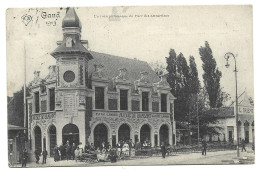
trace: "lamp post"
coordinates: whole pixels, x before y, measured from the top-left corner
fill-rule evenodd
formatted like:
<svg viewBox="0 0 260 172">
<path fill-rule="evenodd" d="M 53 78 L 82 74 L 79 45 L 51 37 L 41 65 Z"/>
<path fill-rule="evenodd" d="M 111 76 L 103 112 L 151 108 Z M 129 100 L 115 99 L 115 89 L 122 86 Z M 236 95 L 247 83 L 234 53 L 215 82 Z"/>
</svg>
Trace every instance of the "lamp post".
<svg viewBox="0 0 260 172">
<path fill-rule="evenodd" d="M 235 88 L 236 96 L 235 94 L 236 98 L 235 101 L 236 103 L 236 107 L 235 105 L 236 111 L 235 110 L 236 114 L 235 112 L 236 123 L 237 139 L 237 157 L 239 157 L 239 135 L 238 130 L 239 132 L 238 127 L 238 102 L 237 97 L 238 99 L 237 94 L 237 72 L 236 59 L 234 54 L 230 52 L 229 52 L 225 54 L 224 58 L 225 58 L 227 62 L 225 66 L 228 68 L 231 65 L 228 62 L 228 61 L 231 55 L 233 57 L 235 64 L 235 70 L 234 68 L 235 76 Z"/>
</svg>

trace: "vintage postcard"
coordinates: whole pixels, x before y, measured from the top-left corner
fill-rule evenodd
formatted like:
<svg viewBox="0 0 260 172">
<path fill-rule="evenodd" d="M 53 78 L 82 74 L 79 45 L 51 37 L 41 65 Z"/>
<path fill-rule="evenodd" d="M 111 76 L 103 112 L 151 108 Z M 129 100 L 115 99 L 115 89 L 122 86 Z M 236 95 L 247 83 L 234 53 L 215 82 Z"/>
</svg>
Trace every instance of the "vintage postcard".
<svg viewBox="0 0 260 172">
<path fill-rule="evenodd" d="M 11 8 L 6 10 L 7 79 L 8 137 L 8 157 L 9 167 L 98 166 L 114 166 L 214 164 L 255 164 L 255 158 L 253 46 L 253 25 L 252 6 L 248 5 L 224 6 L 126 6 L 104 7 L 68 7 L 46 8 Z"/>
</svg>

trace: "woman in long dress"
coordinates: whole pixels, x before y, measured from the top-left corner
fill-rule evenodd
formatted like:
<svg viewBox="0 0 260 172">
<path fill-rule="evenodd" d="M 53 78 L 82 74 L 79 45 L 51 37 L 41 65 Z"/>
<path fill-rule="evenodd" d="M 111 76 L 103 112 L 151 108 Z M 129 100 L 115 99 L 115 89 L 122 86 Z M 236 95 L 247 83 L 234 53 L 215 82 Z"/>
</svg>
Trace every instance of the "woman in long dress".
<svg viewBox="0 0 260 172">
<path fill-rule="evenodd" d="M 57 145 L 55 146 L 53 152 L 54 150 L 54 160 L 55 162 L 60 160 L 60 153 Z"/>
<path fill-rule="evenodd" d="M 123 151 L 124 156 L 129 156 L 129 146 L 127 142 L 125 142 L 122 148 L 122 153 Z"/>
</svg>

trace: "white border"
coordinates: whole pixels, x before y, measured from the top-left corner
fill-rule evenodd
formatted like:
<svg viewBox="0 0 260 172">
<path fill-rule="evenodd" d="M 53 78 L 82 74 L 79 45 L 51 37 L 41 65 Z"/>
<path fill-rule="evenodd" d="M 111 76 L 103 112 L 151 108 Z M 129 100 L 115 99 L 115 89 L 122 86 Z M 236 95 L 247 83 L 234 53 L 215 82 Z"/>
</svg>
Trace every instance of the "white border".
<svg viewBox="0 0 260 172">
<path fill-rule="evenodd" d="M 20 170 L 24 171 L 25 169 L 13 169 L 8 168 L 7 147 L 7 111 L 6 94 L 7 96 L 6 87 L 6 27 L 5 12 L 7 8 L 41 7 L 49 7 L 86 6 L 130 6 L 141 5 L 145 6 L 154 5 L 231 5 L 252 4 L 253 6 L 254 41 L 254 58 L 255 86 L 255 118 L 256 140 L 256 165 L 239 165 L 235 166 L 231 165 L 227 166 L 221 165 L 218 166 L 214 165 L 203 166 L 199 165 L 195 166 L 165 166 L 135 167 L 114 167 L 74 168 L 61 168 L 61 170 L 69 171 L 74 170 L 83 170 L 112 171 L 140 171 L 159 171 L 163 170 L 168 171 L 176 171 L 185 170 L 194 172 L 195 171 L 258 171 L 259 163 L 258 153 L 259 147 L 259 133 L 258 129 L 259 119 L 259 109 L 260 105 L 258 99 L 259 95 L 259 76 L 256 74 L 260 73 L 259 62 L 260 54 L 258 50 L 260 45 L 259 40 L 260 37 L 259 32 L 259 18 L 260 14 L 259 1 L 255 0 L 238 0 L 234 1 L 228 0 L 213 0 L 209 1 L 203 0 L 175 0 L 173 3 L 169 0 L 161 1 L 163 0 L 152 0 L 148 1 L 142 0 L 127 0 L 123 1 L 113 0 L 97 0 L 88 2 L 80 0 L 45 0 L 41 1 L 29 0 L 6 0 L 5 2 L 1 1 L 0 10 L 0 21 L 2 22 L 0 32 L 0 38 L 2 38 L 1 45 L 1 53 L 0 74 L 2 79 L 0 92 L 1 98 L 1 118 L 0 123 L 2 134 L 2 142 L 0 151 L 1 159 L 1 169 L 10 171 L 15 170 Z M 57 170 L 57 168 L 38 168 L 39 171 L 53 170 Z M 34 169 L 26 169 L 26 170 L 36 170 Z"/>
</svg>

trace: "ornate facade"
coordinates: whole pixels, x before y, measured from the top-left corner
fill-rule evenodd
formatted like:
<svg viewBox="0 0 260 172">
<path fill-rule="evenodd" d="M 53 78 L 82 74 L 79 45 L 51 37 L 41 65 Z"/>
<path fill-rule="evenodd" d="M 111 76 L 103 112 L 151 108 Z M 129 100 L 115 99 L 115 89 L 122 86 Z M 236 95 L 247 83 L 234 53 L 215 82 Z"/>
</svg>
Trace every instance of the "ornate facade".
<svg viewBox="0 0 260 172">
<path fill-rule="evenodd" d="M 152 147 L 159 146 L 162 141 L 171 144 L 175 144 L 174 98 L 170 92 L 170 88 L 166 80 L 166 75 L 159 78 L 146 62 L 89 51 L 82 45 L 88 42 L 81 39 L 81 23 L 74 9 L 69 8 L 63 20 L 62 26 L 63 34 L 63 40 L 58 42 L 58 46 L 51 54 L 56 60 L 56 65 L 50 66 L 48 75 L 42 79 L 39 71 L 34 72 L 34 79 L 31 83 L 30 88 L 30 95 L 27 99 L 28 105 L 28 121 L 29 125 L 28 134 L 31 144 L 32 150 L 46 148 L 52 155 L 52 150 L 56 144 L 60 145 L 65 143 L 68 140 L 77 144 L 80 142 L 84 145 L 88 142 L 93 143 L 97 146 L 103 141 L 109 142 L 113 147 L 120 140 L 132 139 L 134 143 L 138 140 L 142 142 L 149 141 Z"/>
</svg>

